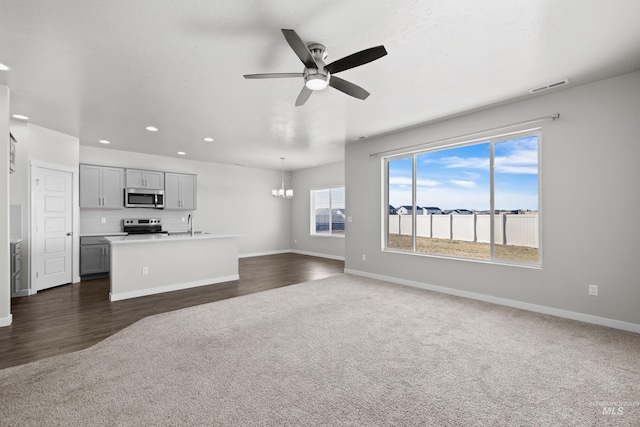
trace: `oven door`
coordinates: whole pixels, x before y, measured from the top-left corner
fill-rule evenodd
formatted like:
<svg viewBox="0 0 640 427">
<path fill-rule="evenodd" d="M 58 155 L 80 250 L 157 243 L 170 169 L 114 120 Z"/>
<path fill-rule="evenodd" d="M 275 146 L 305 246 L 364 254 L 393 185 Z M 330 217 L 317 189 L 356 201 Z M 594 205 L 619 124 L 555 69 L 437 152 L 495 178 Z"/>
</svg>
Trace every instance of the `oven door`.
<svg viewBox="0 0 640 427">
<path fill-rule="evenodd" d="M 164 190 L 153 190 L 130 188 L 125 188 L 125 207 L 132 208 L 164 208 Z"/>
</svg>

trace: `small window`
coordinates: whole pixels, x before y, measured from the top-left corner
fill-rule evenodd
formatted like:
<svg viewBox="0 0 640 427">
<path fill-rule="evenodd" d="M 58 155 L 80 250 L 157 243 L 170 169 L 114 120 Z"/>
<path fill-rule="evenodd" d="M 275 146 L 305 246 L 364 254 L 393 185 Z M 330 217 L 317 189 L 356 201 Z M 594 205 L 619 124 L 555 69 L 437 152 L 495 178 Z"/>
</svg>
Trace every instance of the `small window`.
<svg viewBox="0 0 640 427">
<path fill-rule="evenodd" d="M 324 189 L 311 190 L 311 234 L 325 236 L 344 236 L 345 232 L 346 213 L 345 208 L 345 187 L 333 187 Z"/>
</svg>

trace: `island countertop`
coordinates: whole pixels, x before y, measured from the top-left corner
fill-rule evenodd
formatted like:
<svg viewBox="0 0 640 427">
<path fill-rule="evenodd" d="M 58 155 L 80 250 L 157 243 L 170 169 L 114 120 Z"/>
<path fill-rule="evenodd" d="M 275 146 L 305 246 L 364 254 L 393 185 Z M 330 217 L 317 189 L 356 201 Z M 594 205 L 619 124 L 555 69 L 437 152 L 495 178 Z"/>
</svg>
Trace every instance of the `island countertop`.
<svg viewBox="0 0 640 427">
<path fill-rule="evenodd" d="M 242 236 L 241 234 L 225 233 L 196 232 L 192 235 L 188 232 L 178 232 L 180 233 L 158 234 L 136 234 L 113 236 L 108 236 L 104 238 L 112 245 L 160 242 L 164 242 L 187 241 L 197 239 L 210 239 L 233 238 L 237 238 Z"/>
</svg>

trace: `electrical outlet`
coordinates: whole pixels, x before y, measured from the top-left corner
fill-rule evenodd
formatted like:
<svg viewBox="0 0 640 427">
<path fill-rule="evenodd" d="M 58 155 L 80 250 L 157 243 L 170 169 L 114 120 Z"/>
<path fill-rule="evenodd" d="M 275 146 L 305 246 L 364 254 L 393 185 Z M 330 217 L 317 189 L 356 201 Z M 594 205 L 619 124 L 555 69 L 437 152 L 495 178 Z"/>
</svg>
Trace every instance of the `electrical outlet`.
<svg viewBox="0 0 640 427">
<path fill-rule="evenodd" d="M 365 261 L 366 261 L 366 256 L 364 253 L 362 256 L 362 260 Z"/>
<path fill-rule="evenodd" d="M 106 223 L 106 218 L 102 217 L 104 218 L 101 218 L 101 223 L 104 224 Z"/>
<path fill-rule="evenodd" d="M 294 239 L 294 244 L 297 244 L 297 239 Z"/>
<path fill-rule="evenodd" d="M 144 275 L 148 275 L 149 271 L 148 266 L 144 266 L 143 268 L 142 266 L 142 274 Z"/>
<path fill-rule="evenodd" d="M 352 222 L 352 217 L 350 216 L 347 217 L 347 222 L 350 223 Z"/>
<path fill-rule="evenodd" d="M 594 296 L 598 296 L 598 285 L 594 285 L 590 284 L 589 287 L 589 295 Z"/>
<path fill-rule="evenodd" d="M 186 220 L 185 217 L 181 217 L 181 222 L 184 223 L 185 223 Z"/>
</svg>

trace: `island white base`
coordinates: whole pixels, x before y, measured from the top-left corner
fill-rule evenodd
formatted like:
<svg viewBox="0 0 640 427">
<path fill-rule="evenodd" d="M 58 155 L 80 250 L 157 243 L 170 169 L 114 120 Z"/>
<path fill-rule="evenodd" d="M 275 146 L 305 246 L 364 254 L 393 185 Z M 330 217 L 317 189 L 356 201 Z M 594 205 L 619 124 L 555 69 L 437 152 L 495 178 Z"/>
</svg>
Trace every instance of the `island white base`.
<svg viewBox="0 0 640 427">
<path fill-rule="evenodd" d="M 239 275 L 238 274 L 230 276 L 213 278 L 194 282 L 182 283 L 160 287 L 151 288 L 115 294 L 111 291 L 109 295 L 110 301 L 116 301 L 133 298 L 151 295 L 161 293 L 187 289 L 195 287 L 203 286 L 235 280 L 239 280 Z"/>
<path fill-rule="evenodd" d="M 234 236 L 214 236 L 207 238 L 146 240 L 111 242 L 111 285 L 110 300 L 115 301 L 230 281 L 239 280 L 238 267 L 238 238 Z"/>
</svg>

